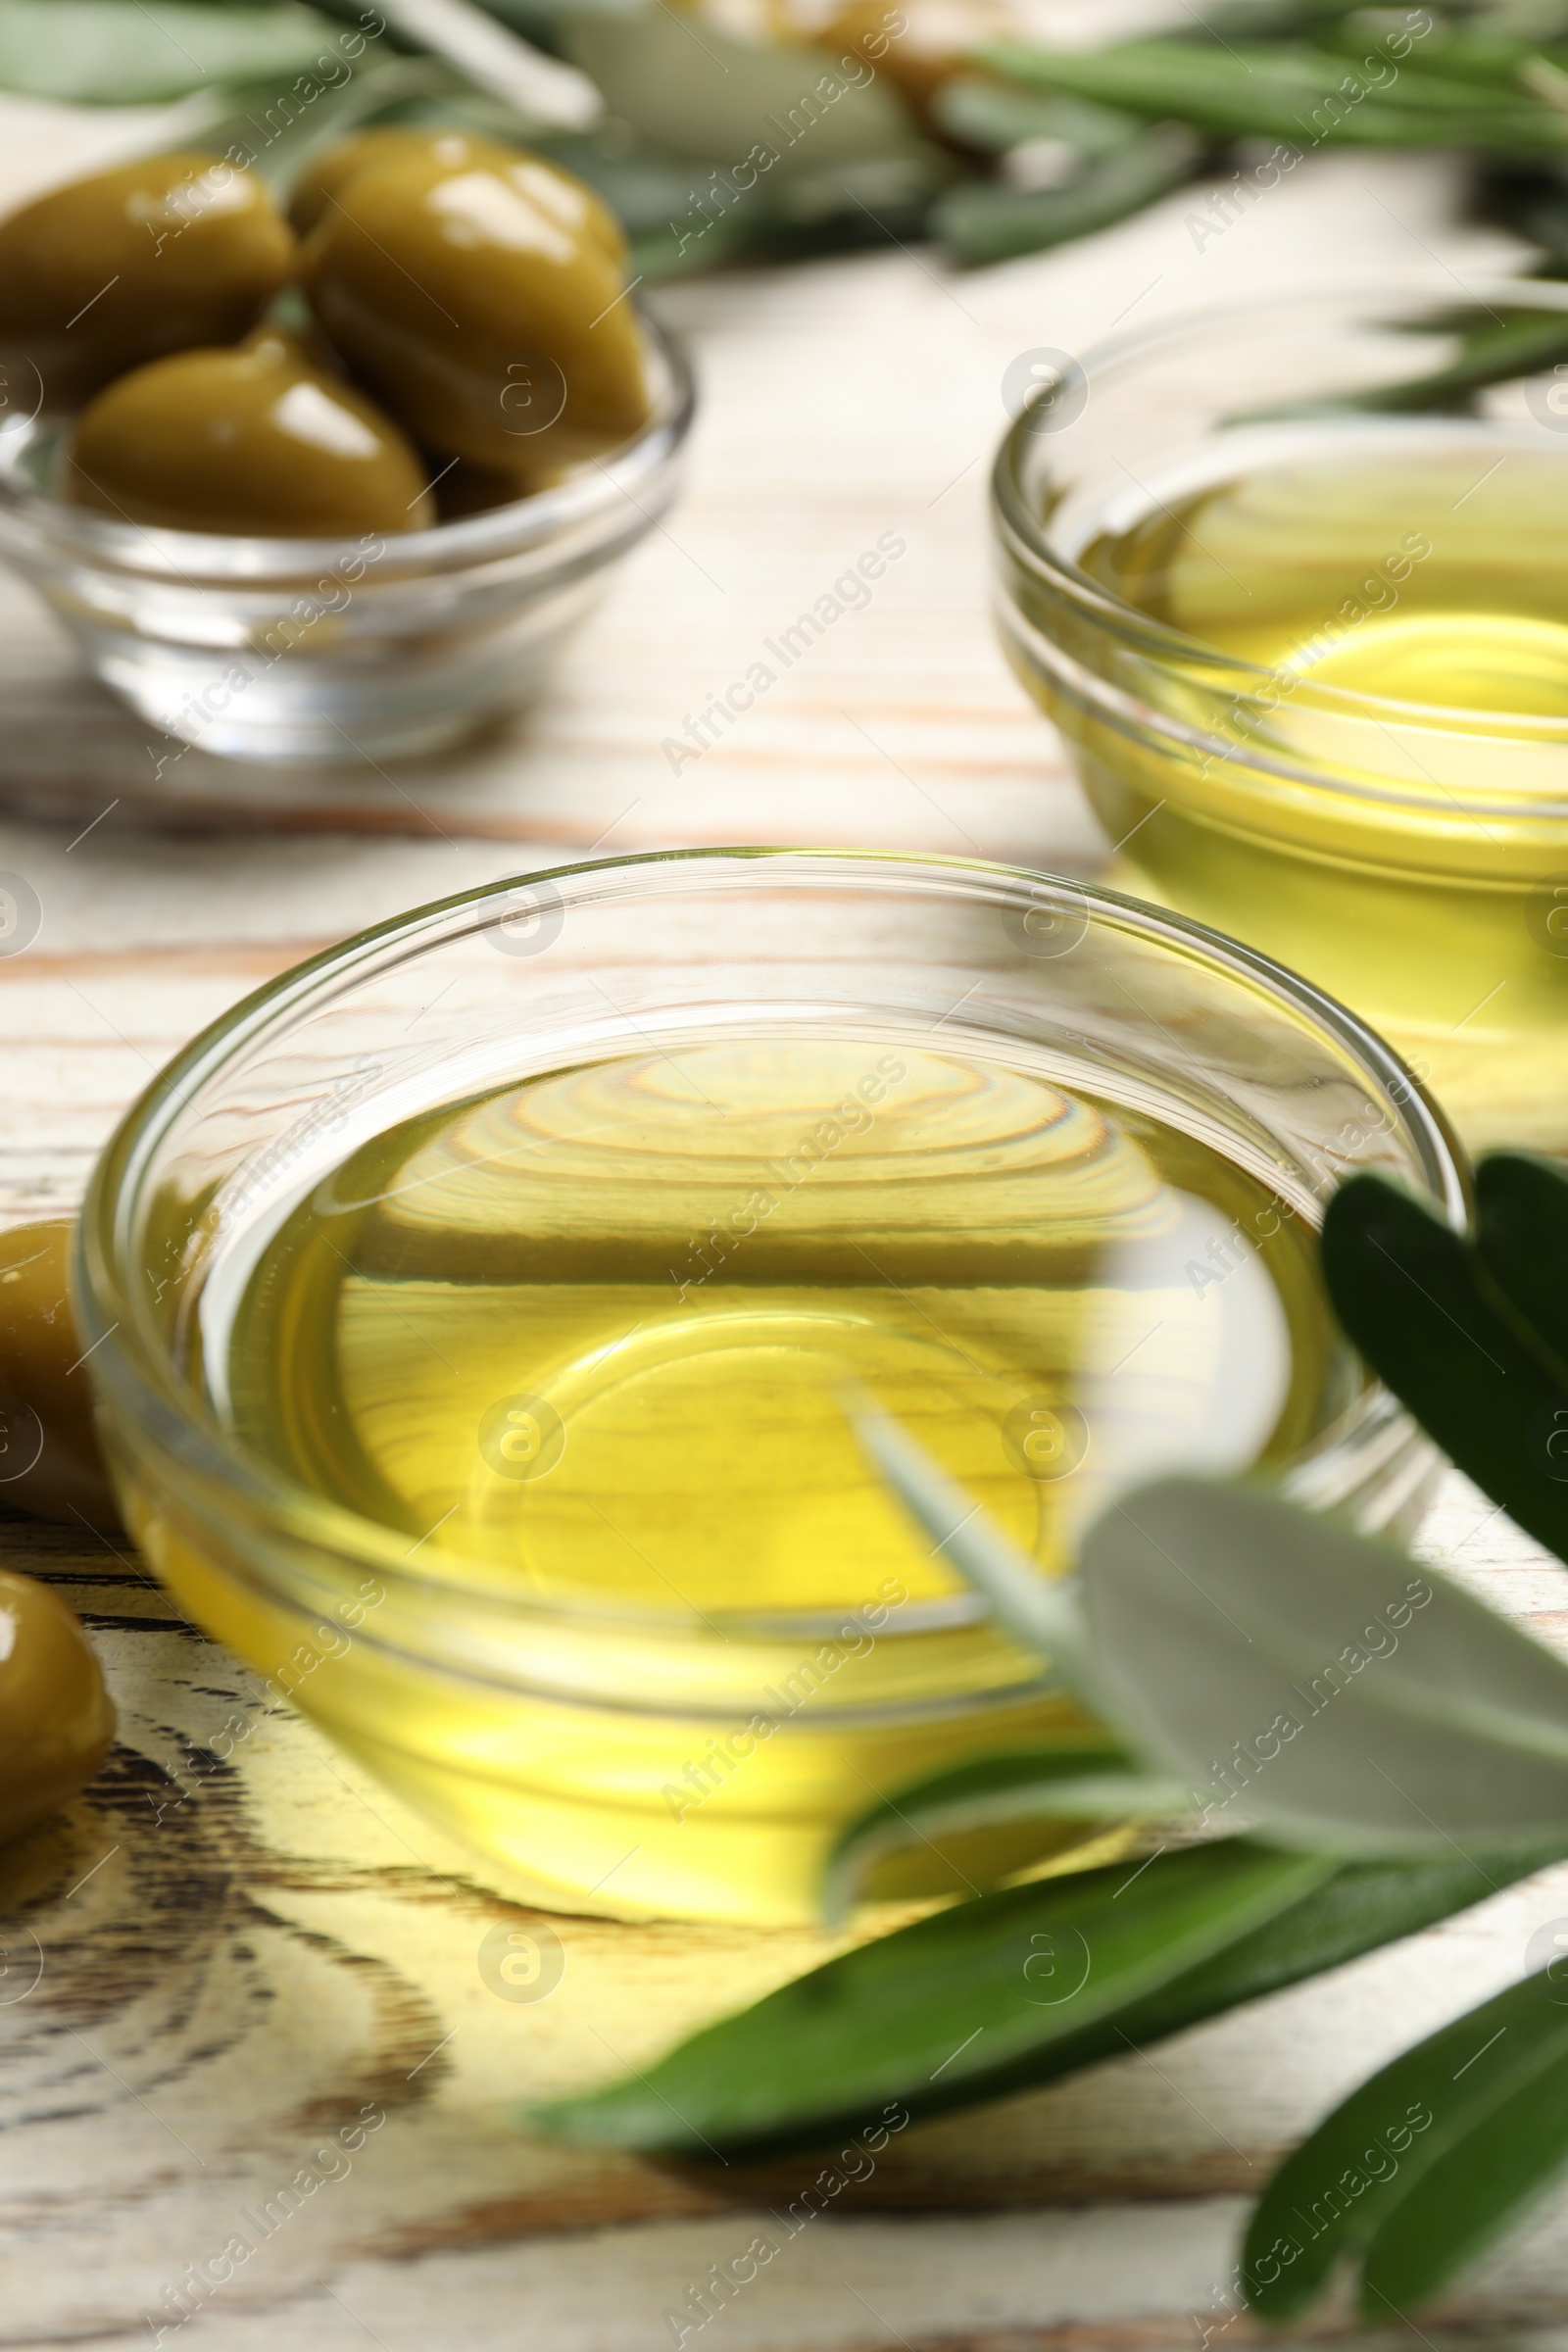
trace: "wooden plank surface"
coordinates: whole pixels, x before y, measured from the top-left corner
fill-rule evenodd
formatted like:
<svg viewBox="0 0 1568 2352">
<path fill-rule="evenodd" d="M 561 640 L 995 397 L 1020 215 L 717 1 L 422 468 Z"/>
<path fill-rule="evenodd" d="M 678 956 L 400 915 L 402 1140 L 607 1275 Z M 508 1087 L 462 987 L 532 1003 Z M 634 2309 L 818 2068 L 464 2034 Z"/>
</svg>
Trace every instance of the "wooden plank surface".
<svg viewBox="0 0 1568 2352">
<path fill-rule="evenodd" d="M 1568 1872 L 1552 1873 L 1408 1945 L 1058 2087 L 901 2134 L 833 2210 L 789 2240 L 773 2219 L 816 2168 L 699 2171 L 548 2146 L 508 2120 L 516 2103 L 643 2063 L 681 2032 L 793 1975 L 829 1947 L 810 1934 L 530 1918 L 492 1893 L 478 1865 L 369 1781 L 176 1615 L 127 1553 L 8 1518 L 0 1557 L 59 1580 L 95 1631 L 122 1716 L 112 1763 L 65 1823 L 0 1857 L 0 2345 L 266 2347 L 648 2352 L 676 2340 L 665 2313 L 764 2229 L 781 2253 L 700 2338 L 741 2352 L 849 2352 L 901 2342 L 924 2352 L 1083 2352 L 1252 2340 L 1230 2292 L 1236 2225 L 1280 2148 L 1382 2057 L 1518 1974 L 1530 1933 L 1568 1909 Z M 694 346 L 706 396 L 688 497 L 629 565 L 536 712 L 464 755 L 378 773 L 261 774 L 157 743 L 89 686 L 24 591 L 0 582 L 0 869 L 25 875 L 45 908 L 38 941 L 0 966 L 0 1220 L 74 1205 L 112 1120 L 173 1048 L 244 992 L 324 942 L 427 897 L 585 851 L 774 838 L 967 852 L 1092 872 L 1102 849 L 1053 739 L 1002 666 L 986 615 L 985 481 L 1009 360 L 1038 345 L 1073 350 L 1115 321 L 1345 262 L 1464 270 L 1508 258 L 1501 240 L 1454 227 L 1446 164 L 1349 155 L 1316 159 L 1200 252 L 1182 199 L 1079 248 L 967 279 L 902 250 L 666 289 L 660 308 Z M 866 609 L 849 612 L 723 741 L 674 773 L 664 740 L 885 531 L 906 544 Z M 1559 2208 L 1424 2334 L 1430 2343 L 1568 2345 L 1568 2261 Z M 1428 1531 L 1497 1602 L 1568 1646 L 1568 1582 L 1455 1479 Z M 147 136 L 135 120 L 0 105 L 6 191 L 19 193 Z M 561 1938 L 565 1967 L 548 2000 L 514 2004 L 489 1989 L 477 1949 L 500 1919 Z"/>
</svg>

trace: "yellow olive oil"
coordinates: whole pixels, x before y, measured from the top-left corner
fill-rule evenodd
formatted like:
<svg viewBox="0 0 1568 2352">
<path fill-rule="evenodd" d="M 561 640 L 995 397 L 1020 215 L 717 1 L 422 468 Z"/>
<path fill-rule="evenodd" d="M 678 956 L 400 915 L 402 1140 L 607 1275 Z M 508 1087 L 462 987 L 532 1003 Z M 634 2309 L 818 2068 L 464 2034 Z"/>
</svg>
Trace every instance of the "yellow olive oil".
<svg viewBox="0 0 1568 2352">
<path fill-rule="evenodd" d="M 901 1041 L 769 1038 L 682 1041 L 519 1082 L 390 1126 L 276 1209 L 236 1296 L 210 1285 L 191 1372 L 236 1445 L 328 1505 L 374 1525 L 387 1564 L 416 1578 L 433 1643 L 464 1672 L 421 1671 L 391 1638 L 394 1601 L 371 1605 L 295 1695 L 396 1785 L 506 1863 L 528 1892 L 569 1906 L 779 1918 L 807 1915 L 832 1836 L 880 1795 L 950 1759 L 1085 1727 L 1005 1640 L 867 1466 L 849 1422 L 857 1395 L 875 1396 L 1048 1573 L 1067 1568 L 1083 1521 L 1130 1481 L 1169 1466 L 1226 1471 L 1290 1457 L 1355 1400 L 1361 1376 L 1325 1311 L 1306 1218 L 1213 1140 L 1060 1086 L 1034 1069 Z M 248 1655 L 277 1637 L 215 1586 L 190 1595 Z M 902 1890 L 956 1884 L 928 1860 Z"/>
<path fill-rule="evenodd" d="M 1292 677 L 1364 694 L 1483 713 L 1568 717 L 1568 570 L 1561 558 L 1568 527 L 1568 457 L 1446 431 L 1365 435 L 1248 440 L 1261 460 L 1157 505 L 1143 498 L 1116 530 L 1096 533 L 1079 555 L 1085 571 L 1145 612 L 1219 650 Z"/>
<path fill-rule="evenodd" d="M 1063 517 L 1073 559 L 1095 583 L 1198 643 L 1121 680 L 1163 714 L 1156 728 L 1111 726 L 1046 684 L 1042 698 L 1079 747 L 1086 782 L 1113 841 L 1126 844 L 1119 879 L 1301 969 L 1389 1034 L 1432 1083 L 1473 1145 L 1507 1140 L 1568 1147 L 1568 452 L 1499 422 L 1345 418 L 1238 427 L 1190 465 L 1127 483 L 1098 512 Z"/>
</svg>

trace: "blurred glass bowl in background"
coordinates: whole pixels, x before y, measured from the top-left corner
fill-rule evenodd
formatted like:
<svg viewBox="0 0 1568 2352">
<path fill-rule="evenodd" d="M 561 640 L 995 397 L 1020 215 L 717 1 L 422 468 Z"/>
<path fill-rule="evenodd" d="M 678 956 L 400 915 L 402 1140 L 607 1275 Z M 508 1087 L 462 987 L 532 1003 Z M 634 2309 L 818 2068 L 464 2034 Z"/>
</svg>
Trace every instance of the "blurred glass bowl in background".
<svg viewBox="0 0 1568 2352">
<path fill-rule="evenodd" d="M 1113 881 L 1252 944 L 1316 982 L 1387 1035 L 1439 1095 L 1472 1150 L 1499 1142 L 1568 1149 L 1568 285 L 1512 279 L 1460 286 L 1452 277 L 1290 291 L 1185 315 L 1067 359 L 1004 439 L 993 477 L 1002 640 L 1027 689 L 1061 729 L 1117 856 Z"/>
<path fill-rule="evenodd" d="M 0 425 L 0 556 L 34 586 L 75 640 L 90 671 L 152 726 L 220 757 L 288 764 L 376 760 L 441 748 L 533 699 L 561 645 L 607 587 L 613 568 L 654 526 L 675 497 L 697 395 L 686 361 L 653 318 L 643 314 L 653 416 L 647 427 L 612 457 L 532 497 L 403 535 L 343 540 L 232 537 L 114 522 L 48 493 L 61 426 L 19 413 Z"/>
</svg>

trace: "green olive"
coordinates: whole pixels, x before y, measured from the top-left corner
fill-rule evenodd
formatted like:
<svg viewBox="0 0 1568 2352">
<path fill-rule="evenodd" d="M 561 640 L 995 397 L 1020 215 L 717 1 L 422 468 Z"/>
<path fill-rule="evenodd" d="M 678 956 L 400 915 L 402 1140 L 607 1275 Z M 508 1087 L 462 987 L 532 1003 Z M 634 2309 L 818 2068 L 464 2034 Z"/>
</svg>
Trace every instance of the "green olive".
<svg viewBox="0 0 1568 2352">
<path fill-rule="evenodd" d="M 83 1348 L 69 1296 L 68 1271 L 74 1227 L 68 1221 L 45 1221 L 15 1227 L 0 1236 L 0 1501 L 73 1525 L 114 1529 L 119 1517 L 96 1439 L 88 1375 L 81 1362 Z"/>
<path fill-rule="evenodd" d="M 252 327 L 292 271 L 297 249 L 291 231 L 260 178 L 213 154 L 181 151 L 121 167 L 60 187 L 0 221 L 0 358 L 12 410 L 74 408 L 114 375 L 170 352 L 197 345 L 232 342 Z"/>
<path fill-rule="evenodd" d="M 390 125 L 368 130 L 324 151 L 296 180 L 289 206 L 289 219 L 301 238 L 310 233 L 361 168 L 389 161 L 418 164 L 432 157 L 449 170 L 490 168 L 503 170 L 524 163 L 566 188 L 572 200 L 565 215 L 577 232 L 601 245 L 608 258 L 618 265 L 624 263 L 625 241 L 618 220 L 593 190 L 503 143 L 447 128 Z"/>
<path fill-rule="evenodd" d="M 236 349 L 189 351 L 134 370 L 104 390 L 78 419 L 59 486 L 67 500 L 135 523 L 197 531 L 266 536 L 393 534 L 423 527 L 437 518 L 426 466 L 393 421 L 368 397 L 315 366 L 301 342 L 277 329 L 263 328 Z"/>
<path fill-rule="evenodd" d="M 306 167 L 294 183 L 288 206 L 288 218 L 299 237 L 306 237 L 335 203 L 350 178 L 367 164 L 399 160 L 421 161 L 430 155 L 443 134 L 401 124 L 376 127 L 326 149 Z M 458 146 L 466 144 L 461 134 L 446 134 Z"/>
<path fill-rule="evenodd" d="M 524 491 L 619 445 L 645 425 L 649 411 L 641 328 L 626 290 L 621 255 L 606 246 L 603 206 L 579 182 L 533 158 L 462 140 L 433 142 L 423 157 L 403 150 L 368 160 L 346 179 L 306 242 L 303 280 L 315 314 L 332 343 L 421 443 L 495 470 Z"/>
<path fill-rule="evenodd" d="M 72 1609 L 49 1588 L 24 1575 L 0 1570 L 0 1843 L 17 1838 L 52 1814 L 94 1776 L 114 1737 L 116 1718 L 96 1656 Z"/>
</svg>

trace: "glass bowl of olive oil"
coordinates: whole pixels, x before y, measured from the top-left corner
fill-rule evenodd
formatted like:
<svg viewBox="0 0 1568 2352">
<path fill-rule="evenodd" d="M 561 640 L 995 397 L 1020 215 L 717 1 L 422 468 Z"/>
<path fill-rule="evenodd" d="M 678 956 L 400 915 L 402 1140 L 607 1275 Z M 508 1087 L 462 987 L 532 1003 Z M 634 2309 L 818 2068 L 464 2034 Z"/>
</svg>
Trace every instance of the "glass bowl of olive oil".
<svg viewBox="0 0 1568 2352">
<path fill-rule="evenodd" d="M 1472 1149 L 1498 1141 L 1568 1148 L 1568 286 L 1529 279 L 1458 284 L 1452 277 L 1284 293 L 1180 317 L 1055 365 L 1003 445 L 994 481 L 1002 638 L 1020 678 L 1062 731 L 1118 858 L 1110 879 L 1256 945 L 1363 1013 L 1430 1082 Z"/>
<path fill-rule="evenodd" d="M 297 968 L 224 1016 L 158 1078 L 105 1151 L 82 1220 L 78 1288 L 104 1437 L 129 1528 L 177 1600 L 385 1781 L 482 1854 L 506 1890 L 559 1908 L 769 1921 L 810 1918 L 826 1852 L 855 1816 L 946 1761 L 1092 1732 L 1039 1661 L 1010 1642 L 878 1482 L 852 1431 L 854 1396 L 870 1393 L 1041 1566 L 1067 1573 L 1080 1530 L 1125 1484 L 1167 1467 L 1272 1472 L 1300 1497 L 1380 1529 L 1412 1524 L 1436 1457 L 1337 1333 L 1315 1270 L 1320 1205 L 1348 1170 L 1378 1167 L 1462 1219 L 1466 1180 L 1441 1120 L 1391 1052 L 1348 1013 L 1250 952 L 1112 894 L 982 863 L 785 851 L 716 851 L 590 863 L 478 890 L 386 924 Z M 1041 1857 L 1038 1831 L 1027 1856 L 922 1853 L 879 1893 L 924 1898 Z M 1061 1851 L 1103 1849 L 1104 1823 L 1062 1828 Z"/>
</svg>

